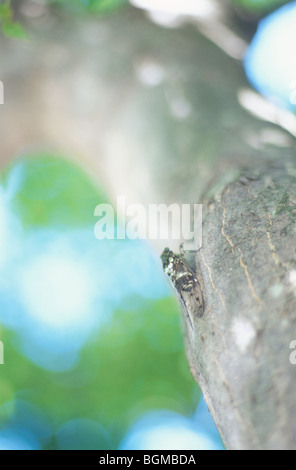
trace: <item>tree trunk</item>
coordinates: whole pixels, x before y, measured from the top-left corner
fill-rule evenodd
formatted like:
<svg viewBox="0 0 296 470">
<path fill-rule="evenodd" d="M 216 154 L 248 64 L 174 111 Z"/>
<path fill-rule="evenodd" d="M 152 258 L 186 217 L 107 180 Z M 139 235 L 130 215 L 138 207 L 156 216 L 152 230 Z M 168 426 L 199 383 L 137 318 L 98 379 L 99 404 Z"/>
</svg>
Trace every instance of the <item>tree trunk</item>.
<svg viewBox="0 0 296 470">
<path fill-rule="evenodd" d="M 211 196 L 205 197 L 203 231 L 203 247 L 196 254 L 196 270 L 203 277 L 205 312 L 202 318 L 195 318 L 194 327 L 187 325 L 186 334 L 188 356 L 193 374 L 200 385 L 208 405 L 226 446 L 230 449 L 296 449 L 296 403 L 295 398 L 296 376 L 296 366 L 290 363 L 290 344 L 296 336 L 296 166 L 278 163 L 255 169 L 242 169 L 241 174 L 233 181 L 223 186 L 218 185 Z"/>
</svg>

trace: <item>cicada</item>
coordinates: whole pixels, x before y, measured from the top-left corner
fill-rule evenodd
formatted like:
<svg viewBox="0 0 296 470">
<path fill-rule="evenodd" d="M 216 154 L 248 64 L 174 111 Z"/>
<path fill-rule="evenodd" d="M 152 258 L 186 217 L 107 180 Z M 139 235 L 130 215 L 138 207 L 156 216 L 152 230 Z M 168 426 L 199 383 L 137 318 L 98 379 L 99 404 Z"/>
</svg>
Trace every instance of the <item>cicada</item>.
<svg viewBox="0 0 296 470">
<path fill-rule="evenodd" d="M 172 285 L 183 308 L 185 316 L 187 317 L 192 328 L 193 326 L 195 317 L 202 317 L 204 313 L 204 301 L 201 287 L 195 272 L 182 256 L 176 254 L 172 251 L 166 248 L 161 255 L 164 271 L 168 276 Z"/>
</svg>

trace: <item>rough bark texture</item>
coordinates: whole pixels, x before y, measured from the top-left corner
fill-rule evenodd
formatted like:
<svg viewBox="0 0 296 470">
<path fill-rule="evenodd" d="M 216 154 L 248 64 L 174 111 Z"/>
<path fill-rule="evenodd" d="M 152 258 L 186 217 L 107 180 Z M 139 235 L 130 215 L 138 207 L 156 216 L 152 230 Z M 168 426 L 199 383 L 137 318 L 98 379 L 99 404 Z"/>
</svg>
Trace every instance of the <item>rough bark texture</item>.
<svg viewBox="0 0 296 470">
<path fill-rule="evenodd" d="M 203 277 L 206 307 L 203 319 L 196 318 L 194 329 L 187 327 L 187 348 L 192 371 L 201 387 L 208 405 L 227 447 L 231 449 L 296 449 L 296 403 L 295 399 L 296 369 L 289 361 L 291 340 L 296 340 L 296 166 L 279 164 L 250 170 L 246 169 L 231 183 L 217 188 L 204 207 L 203 248 L 196 254 L 196 267 Z"/>
</svg>

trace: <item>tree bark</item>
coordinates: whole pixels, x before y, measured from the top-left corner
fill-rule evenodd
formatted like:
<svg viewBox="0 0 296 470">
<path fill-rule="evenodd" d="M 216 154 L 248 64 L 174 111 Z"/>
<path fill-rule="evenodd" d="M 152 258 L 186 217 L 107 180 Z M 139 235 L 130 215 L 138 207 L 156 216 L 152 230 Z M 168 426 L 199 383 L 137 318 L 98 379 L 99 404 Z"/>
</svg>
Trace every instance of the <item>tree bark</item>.
<svg viewBox="0 0 296 470">
<path fill-rule="evenodd" d="M 227 448 L 232 449 L 296 449 L 296 403 L 295 398 L 296 376 L 296 366 L 290 363 L 290 344 L 296 337 L 296 165 L 279 163 L 252 169 L 242 169 L 239 176 L 229 183 L 218 187 L 211 196 L 205 197 L 203 232 L 203 246 L 196 256 L 196 270 L 202 276 L 204 287 L 205 313 L 202 318 L 195 318 L 194 328 L 187 325 L 186 341 L 189 360 L 193 374 L 200 385 L 208 405 Z"/>
</svg>

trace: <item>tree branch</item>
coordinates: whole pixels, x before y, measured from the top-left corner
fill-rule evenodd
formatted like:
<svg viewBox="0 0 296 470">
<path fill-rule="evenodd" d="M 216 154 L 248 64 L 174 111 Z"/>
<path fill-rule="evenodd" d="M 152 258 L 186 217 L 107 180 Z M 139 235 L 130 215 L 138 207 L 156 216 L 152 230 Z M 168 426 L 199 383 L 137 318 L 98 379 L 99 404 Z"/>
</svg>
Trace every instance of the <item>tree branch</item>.
<svg viewBox="0 0 296 470">
<path fill-rule="evenodd" d="M 193 374 L 201 387 L 208 405 L 227 447 L 231 449 L 296 449 L 296 404 L 295 400 L 296 370 L 289 360 L 291 340 L 296 339 L 296 237 L 296 165 L 277 164 L 259 168 L 243 170 L 238 178 L 208 199 L 204 206 L 203 247 L 196 255 L 196 268 L 204 280 L 205 315 L 201 318 L 195 317 L 193 329 L 187 324 L 186 341 L 189 361 Z"/>
</svg>

